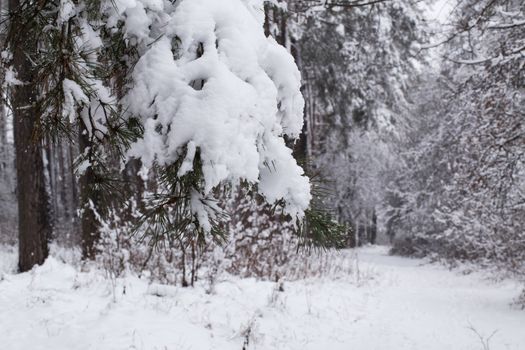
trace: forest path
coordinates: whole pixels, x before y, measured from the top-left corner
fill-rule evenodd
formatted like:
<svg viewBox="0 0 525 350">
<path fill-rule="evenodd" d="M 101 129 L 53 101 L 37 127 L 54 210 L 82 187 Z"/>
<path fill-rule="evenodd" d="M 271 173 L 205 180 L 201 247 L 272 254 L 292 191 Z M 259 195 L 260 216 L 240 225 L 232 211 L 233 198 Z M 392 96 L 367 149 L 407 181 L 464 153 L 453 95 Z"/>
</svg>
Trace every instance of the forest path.
<svg viewBox="0 0 525 350">
<path fill-rule="evenodd" d="M 247 338 L 247 349 L 306 350 L 525 350 L 525 311 L 511 307 L 510 302 L 520 293 L 520 285 L 512 281 L 494 282 L 477 273 L 465 275 L 422 260 L 388 256 L 385 247 L 367 247 L 339 253 L 352 269 L 322 277 L 284 283 L 284 291 L 278 291 L 276 283 L 227 277 L 216 283 L 213 293 L 208 293 L 204 282 L 192 289 L 154 284 L 132 276 L 116 280 L 112 285 L 100 270 L 83 272 L 73 265 L 61 262 L 59 257 L 51 258 L 42 266 L 23 274 L 12 274 L 12 268 L 16 265 L 14 251 L 0 248 L 0 350 L 67 350 L 241 350 Z M 488 344 L 486 340 L 494 333 Z"/>
<path fill-rule="evenodd" d="M 389 256 L 385 247 L 361 248 L 357 253 L 360 269 L 380 280 L 376 286 L 369 287 L 375 301 L 367 302 L 365 323 L 356 334 L 356 343 L 368 344 L 363 349 L 387 349 L 434 349 L 438 350 L 453 349 L 525 349 L 525 312 L 512 307 L 510 303 L 519 294 L 521 286 L 513 281 L 496 282 L 479 273 L 464 274 L 457 270 L 451 271 L 440 265 L 427 263 L 423 260 Z"/>
</svg>

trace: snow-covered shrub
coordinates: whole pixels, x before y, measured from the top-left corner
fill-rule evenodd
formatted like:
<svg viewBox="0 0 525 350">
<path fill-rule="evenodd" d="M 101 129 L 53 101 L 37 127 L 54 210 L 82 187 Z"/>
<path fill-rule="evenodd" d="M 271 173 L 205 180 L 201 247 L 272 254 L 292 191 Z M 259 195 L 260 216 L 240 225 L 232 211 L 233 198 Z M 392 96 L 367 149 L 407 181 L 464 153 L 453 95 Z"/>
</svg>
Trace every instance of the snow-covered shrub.
<svg viewBox="0 0 525 350">
<path fill-rule="evenodd" d="M 191 247 L 184 246 L 176 237 L 167 235 L 153 239 L 142 230 L 137 230 L 136 224 L 122 223 L 118 216 L 113 216 L 112 225 L 107 225 L 104 221 L 102 224 L 101 237 L 98 244 L 97 262 L 107 273 L 110 278 L 120 277 L 126 273 L 131 273 L 148 278 L 153 282 L 172 285 L 181 285 L 186 286 L 193 283 L 198 268 L 199 260 L 202 254 L 200 248 L 195 246 Z"/>
<path fill-rule="evenodd" d="M 278 280 L 283 274 L 283 270 L 295 254 L 299 243 L 298 237 L 293 233 L 294 227 L 290 219 L 277 214 L 272 208 L 256 195 L 240 188 L 235 197 L 229 204 L 231 215 L 228 227 L 229 241 L 225 249 L 225 258 L 229 261 L 226 270 L 230 273 L 246 277 L 255 277 L 273 280 Z"/>
<path fill-rule="evenodd" d="M 165 234 L 156 236 L 148 232 L 146 227 L 137 225 L 130 220 L 123 220 L 113 211 L 107 220 L 100 217 L 101 237 L 98 247 L 97 261 L 108 274 L 109 278 L 117 278 L 126 273 L 132 273 L 146 278 L 156 283 L 188 286 L 200 281 L 205 284 L 209 293 L 213 293 L 216 282 L 225 274 L 276 281 L 301 279 L 313 277 L 336 277 L 349 276 L 352 271 L 352 258 L 329 249 L 321 251 L 301 246 L 301 239 L 294 232 L 294 227 L 289 218 L 278 214 L 256 194 L 240 189 L 233 198 L 228 200 L 225 208 L 230 214 L 228 223 L 224 225 L 225 239 L 221 242 L 206 240 L 200 241 L 192 239 L 193 234 L 179 235 Z M 135 219 L 139 219 L 139 214 L 135 212 Z"/>
<path fill-rule="evenodd" d="M 429 246 L 428 240 L 423 237 L 414 237 L 409 236 L 403 237 L 394 238 L 390 252 L 391 254 L 396 255 L 418 257 L 423 257 L 429 254 L 431 250 Z"/>
<path fill-rule="evenodd" d="M 115 278 L 123 276 L 128 271 L 132 270 L 134 265 L 138 265 L 142 259 L 142 250 L 140 245 L 135 245 L 131 235 L 132 229 L 131 225 L 123 222 L 115 211 L 111 211 L 107 218 L 97 217 L 101 228 L 100 237 L 97 247 L 98 253 L 96 259 L 97 263 L 106 271 L 108 277 Z"/>
<path fill-rule="evenodd" d="M 339 276 L 350 273 L 352 269 L 351 262 L 346 255 L 337 253 L 334 247 L 322 250 L 306 246 L 304 238 L 298 236 L 293 224 L 290 219 L 274 212 L 271 207 L 254 194 L 240 188 L 235 197 L 228 205 L 231 215 L 229 223 L 229 241 L 224 248 L 225 270 L 230 273 L 244 277 L 254 277 L 273 281 L 302 279 L 311 277 L 334 276 Z"/>
</svg>

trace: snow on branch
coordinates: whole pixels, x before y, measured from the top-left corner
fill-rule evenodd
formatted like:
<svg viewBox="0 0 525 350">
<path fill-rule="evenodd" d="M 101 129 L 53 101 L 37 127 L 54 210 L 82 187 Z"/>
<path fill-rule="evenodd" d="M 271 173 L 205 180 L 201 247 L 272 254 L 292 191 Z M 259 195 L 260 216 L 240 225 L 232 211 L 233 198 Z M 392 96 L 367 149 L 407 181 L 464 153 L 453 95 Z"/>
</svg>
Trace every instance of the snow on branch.
<svg viewBox="0 0 525 350">
<path fill-rule="evenodd" d="M 257 185 L 259 192 L 270 202 L 284 200 L 288 214 L 303 216 L 311 198 L 309 181 L 292 156 L 292 151 L 285 145 L 284 134 L 295 139 L 302 131 L 304 101 L 300 92 L 301 80 L 299 71 L 292 56 L 272 39 L 264 36 L 263 25 L 264 16 L 262 1 L 234 0 L 182 0 L 175 3 L 145 0 L 136 2 L 130 7 L 117 3 L 118 12 L 126 17 L 127 39 L 143 44 L 143 52 L 132 73 L 132 84 L 122 103 L 130 115 L 140 117 L 144 127 L 144 137 L 132 145 L 129 154 L 142 160 L 145 165 L 170 165 L 182 160 L 179 177 L 195 169 L 197 152 L 203 178 L 202 195 L 208 195 L 222 182 L 238 183 L 241 179 Z"/>
<path fill-rule="evenodd" d="M 326 0 L 325 2 L 325 6 L 329 8 L 336 7 L 345 7 L 349 8 L 356 7 L 360 7 L 369 6 L 377 4 L 387 2 L 392 0 L 379 0 L 359 1 L 361 0 L 353 1 L 344 0 L 338 1 L 330 1 Z"/>
<path fill-rule="evenodd" d="M 486 28 L 495 30 L 500 29 L 509 29 L 518 27 L 523 26 L 525 25 L 525 20 L 520 20 L 522 21 L 517 21 L 510 23 L 495 23 L 491 24 Z"/>
</svg>

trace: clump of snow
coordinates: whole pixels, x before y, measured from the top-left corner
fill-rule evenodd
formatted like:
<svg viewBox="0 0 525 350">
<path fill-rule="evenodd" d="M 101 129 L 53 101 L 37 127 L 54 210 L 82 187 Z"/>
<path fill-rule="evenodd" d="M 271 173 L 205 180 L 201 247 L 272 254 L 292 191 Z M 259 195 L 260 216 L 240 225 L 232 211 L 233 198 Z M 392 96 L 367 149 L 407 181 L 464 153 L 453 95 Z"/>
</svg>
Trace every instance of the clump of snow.
<svg viewBox="0 0 525 350">
<path fill-rule="evenodd" d="M 74 3 L 70 0 L 61 0 L 60 2 L 60 6 L 58 18 L 58 25 L 61 25 L 66 22 L 70 19 L 75 16 L 76 12 L 76 7 Z"/>
<path fill-rule="evenodd" d="M 144 43 L 143 52 L 132 73 L 133 82 L 123 104 L 131 115 L 141 117 L 145 136 L 131 147 L 130 156 L 140 158 L 147 168 L 156 162 L 162 165 L 172 164 L 181 157 L 185 157 L 179 176 L 192 170 L 195 153 L 199 151 L 204 179 L 203 194 L 208 196 L 216 186 L 225 181 L 236 183 L 242 179 L 258 185 L 260 192 L 270 203 L 284 198 L 288 214 L 302 216 L 310 201 L 310 184 L 283 139 L 284 135 L 297 138 L 302 129 L 304 101 L 300 91 L 300 74 L 291 55 L 271 38 L 265 37 L 262 25 L 262 2 L 235 0 L 182 0 L 170 10 L 170 4 L 147 1 L 119 2 L 118 9 L 125 17 L 126 34 L 131 42 Z"/>
<path fill-rule="evenodd" d="M 84 92 L 80 86 L 75 82 L 71 80 L 66 78 L 63 82 L 64 104 L 63 113 L 63 117 L 65 117 L 72 123 L 74 123 L 77 117 L 76 105 L 87 104 L 89 103 L 89 99 Z"/>
<path fill-rule="evenodd" d="M 17 79 L 16 75 L 17 75 L 15 71 L 14 71 L 12 67 L 8 67 L 5 71 L 4 81 L 4 85 L 21 85 L 24 83 Z"/>
</svg>

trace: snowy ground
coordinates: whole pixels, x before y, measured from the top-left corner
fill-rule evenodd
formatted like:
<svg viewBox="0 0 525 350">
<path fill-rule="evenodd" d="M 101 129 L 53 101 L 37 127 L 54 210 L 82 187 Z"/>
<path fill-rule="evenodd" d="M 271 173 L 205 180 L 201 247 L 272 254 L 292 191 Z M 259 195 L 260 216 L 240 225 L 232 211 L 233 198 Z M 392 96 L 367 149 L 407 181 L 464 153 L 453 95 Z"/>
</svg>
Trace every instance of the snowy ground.
<svg viewBox="0 0 525 350">
<path fill-rule="evenodd" d="M 353 273 L 340 279 L 328 278 L 284 283 L 284 291 L 277 291 L 275 283 L 227 278 L 216 285 L 214 294 L 207 294 L 204 285 L 193 289 L 156 285 L 131 277 L 117 281 L 114 289 L 102 271 L 83 272 L 52 257 L 45 265 L 25 274 L 12 274 L 15 265 L 13 252 L 3 247 L 0 251 L 0 350 L 26 349 L 65 350 L 88 349 L 156 349 L 160 350 L 219 349 L 242 349 L 247 338 L 249 343 L 246 349 L 341 349 L 376 350 L 525 349 L 525 311 L 510 307 L 510 302 L 520 293 L 519 285 L 511 281 L 495 282 L 485 279 L 479 274 L 462 275 L 422 261 L 387 256 L 385 248 L 367 248 L 345 253 L 355 260 Z M 487 348 L 483 344 L 492 335 Z"/>
</svg>

